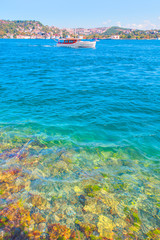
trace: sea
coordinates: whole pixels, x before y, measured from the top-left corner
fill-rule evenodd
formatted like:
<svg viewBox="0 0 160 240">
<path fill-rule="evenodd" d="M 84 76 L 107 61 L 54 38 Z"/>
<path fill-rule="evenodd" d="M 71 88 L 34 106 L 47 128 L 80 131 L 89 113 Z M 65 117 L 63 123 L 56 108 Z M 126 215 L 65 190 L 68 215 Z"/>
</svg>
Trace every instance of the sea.
<svg viewBox="0 0 160 240">
<path fill-rule="evenodd" d="M 0 231 L 1 236 L 14 236 L 18 233 L 31 239 L 124 239 L 160 239 L 160 118 L 160 41 L 154 40 L 101 40 L 97 42 L 95 49 L 80 49 L 58 48 L 53 40 L 42 40 L 0 39 L 0 207 L 1 222 Z"/>
</svg>

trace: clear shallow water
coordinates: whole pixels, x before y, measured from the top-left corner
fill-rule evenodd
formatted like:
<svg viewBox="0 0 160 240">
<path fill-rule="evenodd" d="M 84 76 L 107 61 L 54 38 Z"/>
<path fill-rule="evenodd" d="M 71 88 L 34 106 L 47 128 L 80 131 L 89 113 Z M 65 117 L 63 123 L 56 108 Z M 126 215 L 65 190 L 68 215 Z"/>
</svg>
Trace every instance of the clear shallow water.
<svg viewBox="0 0 160 240">
<path fill-rule="evenodd" d="M 1 153 L 0 158 L 1 180 L 1 204 L 3 209 L 6 207 L 10 208 L 21 201 L 25 210 L 30 212 L 31 221 L 33 221 L 32 210 L 44 217 L 44 229 L 40 229 L 39 224 L 36 220 L 26 226 L 27 235 L 33 233 L 33 229 L 27 227 L 34 225 L 34 229 L 41 233 L 49 231 L 50 239 L 55 239 L 48 229 L 48 224 L 60 224 L 81 233 L 80 239 L 96 239 L 91 237 L 95 236 L 99 239 L 148 239 L 158 239 L 160 220 L 159 201 L 160 185 L 159 176 L 160 168 L 159 164 L 160 152 L 160 41 L 98 41 L 96 49 L 73 49 L 57 48 L 52 40 L 0 40 L 0 137 Z M 95 229 L 86 234 L 83 226 L 89 226 L 93 224 Z"/>
</svg>

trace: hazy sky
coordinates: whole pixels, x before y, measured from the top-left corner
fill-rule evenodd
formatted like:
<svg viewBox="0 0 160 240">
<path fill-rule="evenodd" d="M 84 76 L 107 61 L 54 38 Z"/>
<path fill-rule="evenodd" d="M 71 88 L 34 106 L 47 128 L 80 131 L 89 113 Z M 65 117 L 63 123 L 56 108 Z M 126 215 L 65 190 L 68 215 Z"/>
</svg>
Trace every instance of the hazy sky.
<svg viewBox="0 0 160 240">
<path fill-rule="evenodd" d="M 70 28 L 75 27 L 83 27 L 90 28 L 88 27 L 111 26 L 121 26 L 142 29 L 149 29 L 160 28 L 160 0 L 93 0 L 36 0 L 0 0 L 0 19 L 17 20 L 37 20 L 41 21 L 44 25 L 53 25 L 61 28 L 64 27 Z"/>
</svg>

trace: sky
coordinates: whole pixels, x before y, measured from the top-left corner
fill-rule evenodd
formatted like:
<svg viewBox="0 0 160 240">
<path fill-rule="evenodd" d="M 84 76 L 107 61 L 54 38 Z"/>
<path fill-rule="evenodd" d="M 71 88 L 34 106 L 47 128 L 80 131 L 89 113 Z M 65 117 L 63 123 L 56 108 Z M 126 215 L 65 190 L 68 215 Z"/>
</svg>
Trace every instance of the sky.
<svg viewBox="0 0 160 240">
<path fill-rule="evenodd" d="M 55 26 L 61 28 L 76 28 L 80 27 L 85 28 L 102 27 L 119 26 L 146 30 L 147 29 L 160 29 L 160 0 L 76 0 L 11 0 L 0 0 L 0 19 L 7 20 L 35 20 L 40 21 L 43 25 Z"/>
</svg>

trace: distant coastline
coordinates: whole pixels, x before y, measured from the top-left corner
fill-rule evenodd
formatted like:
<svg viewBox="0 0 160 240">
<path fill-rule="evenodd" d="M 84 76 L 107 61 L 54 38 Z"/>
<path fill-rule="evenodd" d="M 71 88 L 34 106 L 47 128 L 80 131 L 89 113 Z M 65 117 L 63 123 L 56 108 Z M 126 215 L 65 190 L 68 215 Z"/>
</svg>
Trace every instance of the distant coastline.
<svg viewBox="0 0 160 240">
<path fill-rule="evenodd" d="M 110 39 L 121 40 L 125 39 L 130 40 L 128 39 L 135 40 L 145 40 L 143 39 L 149 40 L 160 39 L 160 29 L 154 30 L 139 30 L 113 26 L 114 27 L 107 27 L 91 28 L 87 29 L 83 28 L 76 28 L 76 35 L 75 33 L 75 29 L 71 28 L 65 28 L 61 29 L 57 27 L 53 26 L 46 26 L 41 23 L 41 22 L 33 20 L 16 21 L 4 20 L 0 20 L 0 38 L 7 39 L 52 39 L 61 37 L 65 37 L 68 35 L 72 36 L 72 37 L 80 35 L 87 39 L 95 38 L 98 39 Z"/>
</svg>

